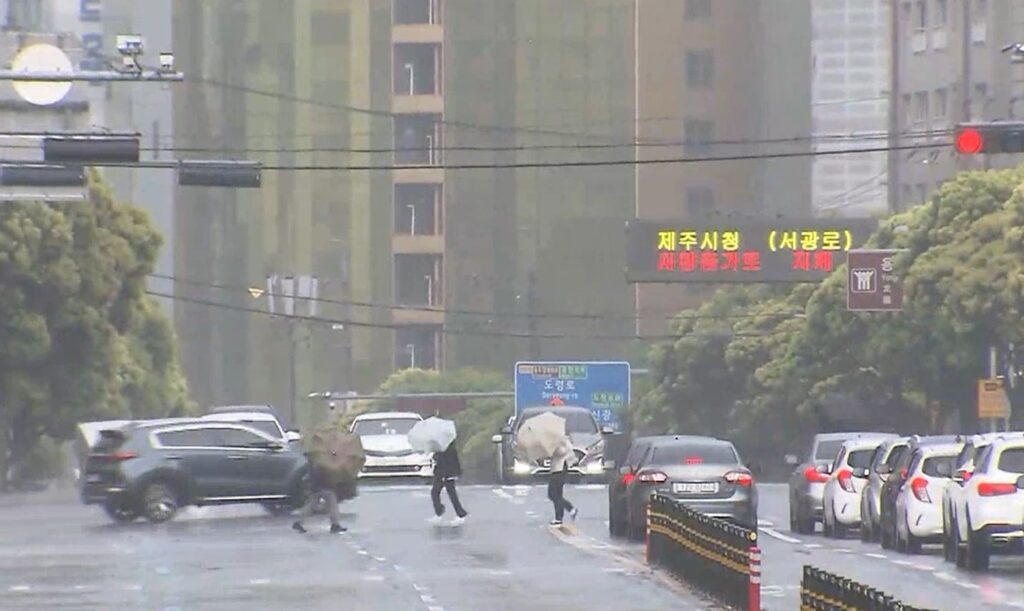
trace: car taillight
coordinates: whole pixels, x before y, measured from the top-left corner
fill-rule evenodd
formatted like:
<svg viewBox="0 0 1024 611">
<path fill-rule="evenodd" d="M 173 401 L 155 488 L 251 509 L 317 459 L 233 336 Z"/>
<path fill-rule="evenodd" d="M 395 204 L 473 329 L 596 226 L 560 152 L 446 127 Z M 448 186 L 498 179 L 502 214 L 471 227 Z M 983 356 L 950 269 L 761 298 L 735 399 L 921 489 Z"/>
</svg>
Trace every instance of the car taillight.
<svg viewBox="0 0 1024 611">
<path fill-rule="evenodd" d="M 805 469 L 804 474 L 805 478 L 808 482 L 815 483 L 824 483 L 828 481 L 828 475 L 823 473 L 818 472 L 814 466 Z"/>
<path fill-rule="evenodd" d="M 684 461 L 685 464 L 690 465 L 703 464 L 703 458 L 699 456 L 693 456 L 689 457 L 686 457 Z"/>
<path fill-rule="evenodd" d="M 136 458 L 138 453 L 127 451 L 117 451 L 109 454 L 95 454 L 91 456 L 98 460 L 110 462 L 120 462 Z"/>
<path fill-rule="evenodd" d="M 633 482 L 636 478 L 635 474 L 631 473 L 625 473 L 622 478 L 622 485 L 627 486 Z"/>
<path fill-rule="evenodd" d="M 853 474 L 851 470 L 847 469 L 841 469 L 837 475 L 837 479 L 843 490 L 849 493 L 855 493 L 856 491 L 853 484 L 852 478 Z"/>
<path fill-rule="evenodd" d="M 963 480 L 961 480 L 965 483 L 969 481 L 973 475 L 973 472 L 969 471 L 965 471 L 963 475 Z"/>
<path fill-rule="evenodd" d="M 750 487 L 753 483 L 753 479 L 752 474 L 741 471 L 730 471 L 725 474 L 726 481 L 743 487 Z"/>
<path fill-rule="evenodd" d="M 646 473 L 642 473 L 637 476 L 637 480 L 643 483 L 653 483 L 658 484 L 666 482 L 669 476 L 661 472 L 648 472 Z"/>
<path fill-rule="evenodd" d="M 1017 490 L 1016 484 L 1011 483 L 983 482 L 978 485 L 978 494 L 981 496 L 996 496 L 1014 494 Z"/>
<path fill-rule="evenodd" d="M 932 503 L 927 489 L 928 481 L 926 478 L 918 476 L 911 481 L 911 489 L 915 497 L 920 501 L 927 503 Z"/>
</svg>

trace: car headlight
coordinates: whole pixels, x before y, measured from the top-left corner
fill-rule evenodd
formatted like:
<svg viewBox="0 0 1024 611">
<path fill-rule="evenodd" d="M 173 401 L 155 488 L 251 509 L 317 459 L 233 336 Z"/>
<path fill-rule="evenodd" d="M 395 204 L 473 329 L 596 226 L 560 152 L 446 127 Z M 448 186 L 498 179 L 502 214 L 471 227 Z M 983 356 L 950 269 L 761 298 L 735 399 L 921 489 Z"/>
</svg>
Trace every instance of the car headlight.
<svg viewBox="0 0 1024 611">
<path fill-rule="evenodd" d="M 595 442 L 586 448 L 586 453 L 589 455 L 602 454 L 604 450 L 605 443 L 603 439 L 600 439 Z"/>
<path fill-rule="evenodd" d="M 515 473 L 520 474 L 525 474 L 530 472 L 531 468 L 529 464 L 519 460 L 514 460 L 513 469 Z"/>
</svg>

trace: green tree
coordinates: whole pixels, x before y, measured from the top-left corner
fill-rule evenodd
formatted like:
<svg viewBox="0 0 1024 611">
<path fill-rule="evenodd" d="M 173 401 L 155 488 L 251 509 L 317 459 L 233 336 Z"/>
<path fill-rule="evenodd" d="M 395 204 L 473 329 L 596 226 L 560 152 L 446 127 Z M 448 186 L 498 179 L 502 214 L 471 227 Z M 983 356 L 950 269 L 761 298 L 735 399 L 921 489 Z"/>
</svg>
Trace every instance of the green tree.
<svg viewBox="0 0 1024 611">
<path fill-rule="evenodd" d="M 162 240 L 143 211 L 114 201 L 109 191 L 92 175 L 87 203 L 77 204 L 7 203 L 0 209 L 0 435 L 0 488 L 20 468 L 44 436 L 58 440 L 72 437 L 77 422 L 106 418 L 183 414 L 192 409 L 178 361 L 174 335 L 157 307 L 145 293 L 146 276 L 151 272 Z"/>
</svg>

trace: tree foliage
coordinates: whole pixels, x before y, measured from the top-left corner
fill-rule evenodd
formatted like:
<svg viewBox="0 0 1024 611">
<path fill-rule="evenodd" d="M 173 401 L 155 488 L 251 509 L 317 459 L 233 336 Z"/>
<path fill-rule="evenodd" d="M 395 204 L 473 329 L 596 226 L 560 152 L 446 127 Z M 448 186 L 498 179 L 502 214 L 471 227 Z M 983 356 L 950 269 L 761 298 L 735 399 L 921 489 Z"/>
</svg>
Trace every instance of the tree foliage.
<svg viewBox="0 0 1024 611">
<path fill-rule="evenodd" d="M 109 191 L 92 175 L 87 202 L 79 204 L 7 202 L 0 208 L 0 435 L 0 487 L 31 453 L 41 438 L 69 439 L 78 422 L 97 419 L 184 414 L 192 409 L 178 361 L 175 334 L 158 307 L 145 293 L 146 275 L 152 272 L 162 240 L 143 211 L 114 201 Z"/>
<path fill-rule="evenodd" d="M 675 340 L 653 346 L 649 355 L 654 387 L 638 401 L 632 417 L 642 432 L 678 431 L 722 435 L 735 439 L 744 453 L 776 463 L 781 454 L 801 447 L 809 431 L 857 426 L 923 432 L 944 428 L 975 429 L 975 380 L 986 372 L 988 345 L 1024 341 L 1024 269 L 1024 169 L 963 173 L 941 187 L 927 203 L 881 222 L 868 247 L 906 249 L 895 261 L 904 279 L 904 310 L 897 313 L 851 313 L 846 310 L 846 270 L 844 265 L 818 285 L 800 285 L 784 290 L 745 287 L 723 289 L 700 308 L 679 314 Z"/>
</svg>

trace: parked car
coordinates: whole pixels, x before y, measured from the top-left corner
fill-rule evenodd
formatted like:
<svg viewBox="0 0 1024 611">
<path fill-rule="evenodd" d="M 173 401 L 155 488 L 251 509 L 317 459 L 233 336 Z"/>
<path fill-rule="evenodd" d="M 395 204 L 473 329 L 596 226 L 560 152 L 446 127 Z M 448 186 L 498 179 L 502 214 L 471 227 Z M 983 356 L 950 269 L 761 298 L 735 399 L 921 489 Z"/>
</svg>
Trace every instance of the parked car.
<svg viewBox="0 0 1024 611">
<path fill-rule="evenodd" d="M 835 460 L 843 443 L 847 440 L 866 435 L 877 436 L 881 433 L 859 432 L 842 432 L 838 433 L 823 433 L 815 435 L 808 451 L 802 460 L 794 455 L 788 455 L 786 459 L 787 463 L 796 467 L 789 481 L 790 531 L 807 534 L 815 532 L 815 523 L 823 519 L 823 502 L 824 486 L 829 478 L 828 468 Z"/>
<path fill-rule="evenodd" d="M 569 470 L 574 478 L 589 478 L 603 481 L 606 475 L 604 459 L 605 449 L 605 436 L 613 434 L 612 429 L 599 427 L 592 412 L 588 408 L 573 406 L 543 406 L 523 409 L 519 416 L 513 416 L 499 434 L 492 437 L 492 441 L 498 446 L 498 473 L 501 482 L 508 484 L 548 475 L 550 471 L 549 459 L 530 461 L 520 453 L 516 445 L 516 436 L 522 424 L 534 417 L 547 412 L 555 413 L 566 420 L 566 431 L 572 442 L 577 461 Z"/>
<path fill-rule="evenodd" d="M 308 463 L 301 451 L 251 427 L 229 422 L 214 422 L 199 418 L 132 422 L 123 427 L 100 430 L 100 438 L 90 451 L 85 466 L 80 495 L 83 504 L 101 504 L 109 516 L 117 522 L 129 522 L 141 516 L 154 523 L 170 520 L 181 507 L 246 503 L 260 503 L 275 512 L 282 506 L 290 508 L 301 503 Z"/>
<path fill-rule="evenodd" d="M 423 419 L 419 414 L 406 412 L 378 412 L 362 414 L 356 417 L 350 428 L 351 433 L 359 436 L 365 453 L 365 463 L 359 475 L 359 479 L 379 479 L 402 478 L 429 479 L 433 477 L 432 455 L 413 450 L 408 438 L 408 433 L 416 423 Z"/>
<path fill-rule="evenodd" d="M 251 412 L 241 411 L 224 411 L 201 416 L 205 420 L 220 422 L 236 422 L 261 431 L 274 438 L 289 443 L 301 441 L 301 437 L 297 430 L 286 431 L 276 416 L 269 412 L 259 411 Z"/>
<path fill-rule="evenodd" d="M 208 415 L 212 417 L 235 417 L 241 421 L 247 418 L 251 419 L 256 415 L 260 415 L 260 421 L 264 421 L 268 415 L 277 423 L 277 427 L 284 433 L 283 437 L 291 442 L 299 441 L 301 437 L 298 430 L 293 428 L 290 424 L 273 405 L 229 405 L 212 407 Z M 258 427 L 266 432 L 271 433 L 265 425 Z"/>
<path fill-rule="evenodd" d="M 616 525 L 609 528 L 620 534 L 623 530 L 632 538 L 641 538 L 646 528 L 646 511 L 652 495 L 659 493 L 672 497 L 708 515 L 732 521 L 752 529 L 757 529 L 758 494 L 752 473 L 743 463 L 733 444 L 728 441 L 707 437 L 681 435 L 652 438 L 639 438 L 635 451 L 631 448 L 627 462 L 633 463 L 625 466 L 620 474 L 620 482 L 613 484 L 616 491 L 623 492 L 609 495 L 610 506 Z"/>
<path fill-rule="evenodd" d="M 626 455 L 619 468 L 617 477 L 611 477 L 608 482 L 609 520 L 609 531 L 611 536 L 622 537 L 628 535 L 628 485 L 633 481 L 642 461 L 651 445 L 659 441 L 667 441 L 677 438 L 673 436 L 648 436 L 635 438 L 628 448 Z"/>
<path fill-rule="evenodd" d="M 942 541 L 942 519 L 941 494 L 946 482 L 952 475 L 954 463 L 964 443 L 955 443 L 926 445 L 915 450 L 908 469 L 907 482 L 897 494 L 895 511 L 896 535 L 895 547 L 899 551 L 913 554 L 920 552 L 922 544 Z"/>
<path fill-rule="evenodd" d="M 880 505 L 881 491 L 885 482 L 890 476 L 896 464 L 904 453 L 909 451 L 909 437 L 899 437 L 886 440 L 877 448 L 872 458 L 871 465 L 868 469 L 854 469 L 854 477 L 866 480 L 866 485 L 861 495 L 861 519 L 860 536 L 862 541 L 867 542 L 879 541 L 880 535 Z"/>
<path fill-rule="evenodd" d="M 981 451 L 976 460 L 976 468 L 966 483 L 964 492 L 965 506 L 962 518 L 954 518 L 954 533 L 956 537 L 956 562 L 958 566 L 974 570 L 987 570 L 992 553 L 1024 553 L 1024 439 L 1018 437 L 1012 439 L 998 438 Z"/>
<path fill-rule="evenodd" d="M 874 436 L 864 435 L 844 442 L 834 462 L 829 468 L 829 477 L 824 487 L 823 496 L 823 530 L 826 537 L 844 538 L 849 529 L 861 527 L 861 497 L 867 485 L 864 479 L 854 477 L 854 470 L 865 472 L 870 465 L 872 458 L 880 444 L 887 440 L 896 439 L 896 435 L 884 435 Z"/>
<path fill-rule="evenodd" d="M 957 443 L 962 442 L 962 437 L 955 435 L 922 436 L 914 435 L 909 438 L 908 449 L 896 462 L 892 471 L 882 487 L 879 503 L 879 536 L 882 547 L 886 549 L 893 549 L 896 544 L 896 500 L 899 493 L 907 481 L 911 464 L 915 450 L 926 445 Z"/>
<path fill-rule="evenodd" d="M 965 485 L 974 473 L 976 461 L 982 450 L 1000 437 L 1009 439 L 1024 438 L 1024 432 L 1006 432 L 975 435 L 966 438 L 964 445 L 954 464 L 952 477 L 947 481 L 942 494 L 943 526 L 943 544 L 944 558 L 953 563 L 956 559 L 956 538 L 954 524 L 963 519 L 966 504 Z"/>
</svg>

